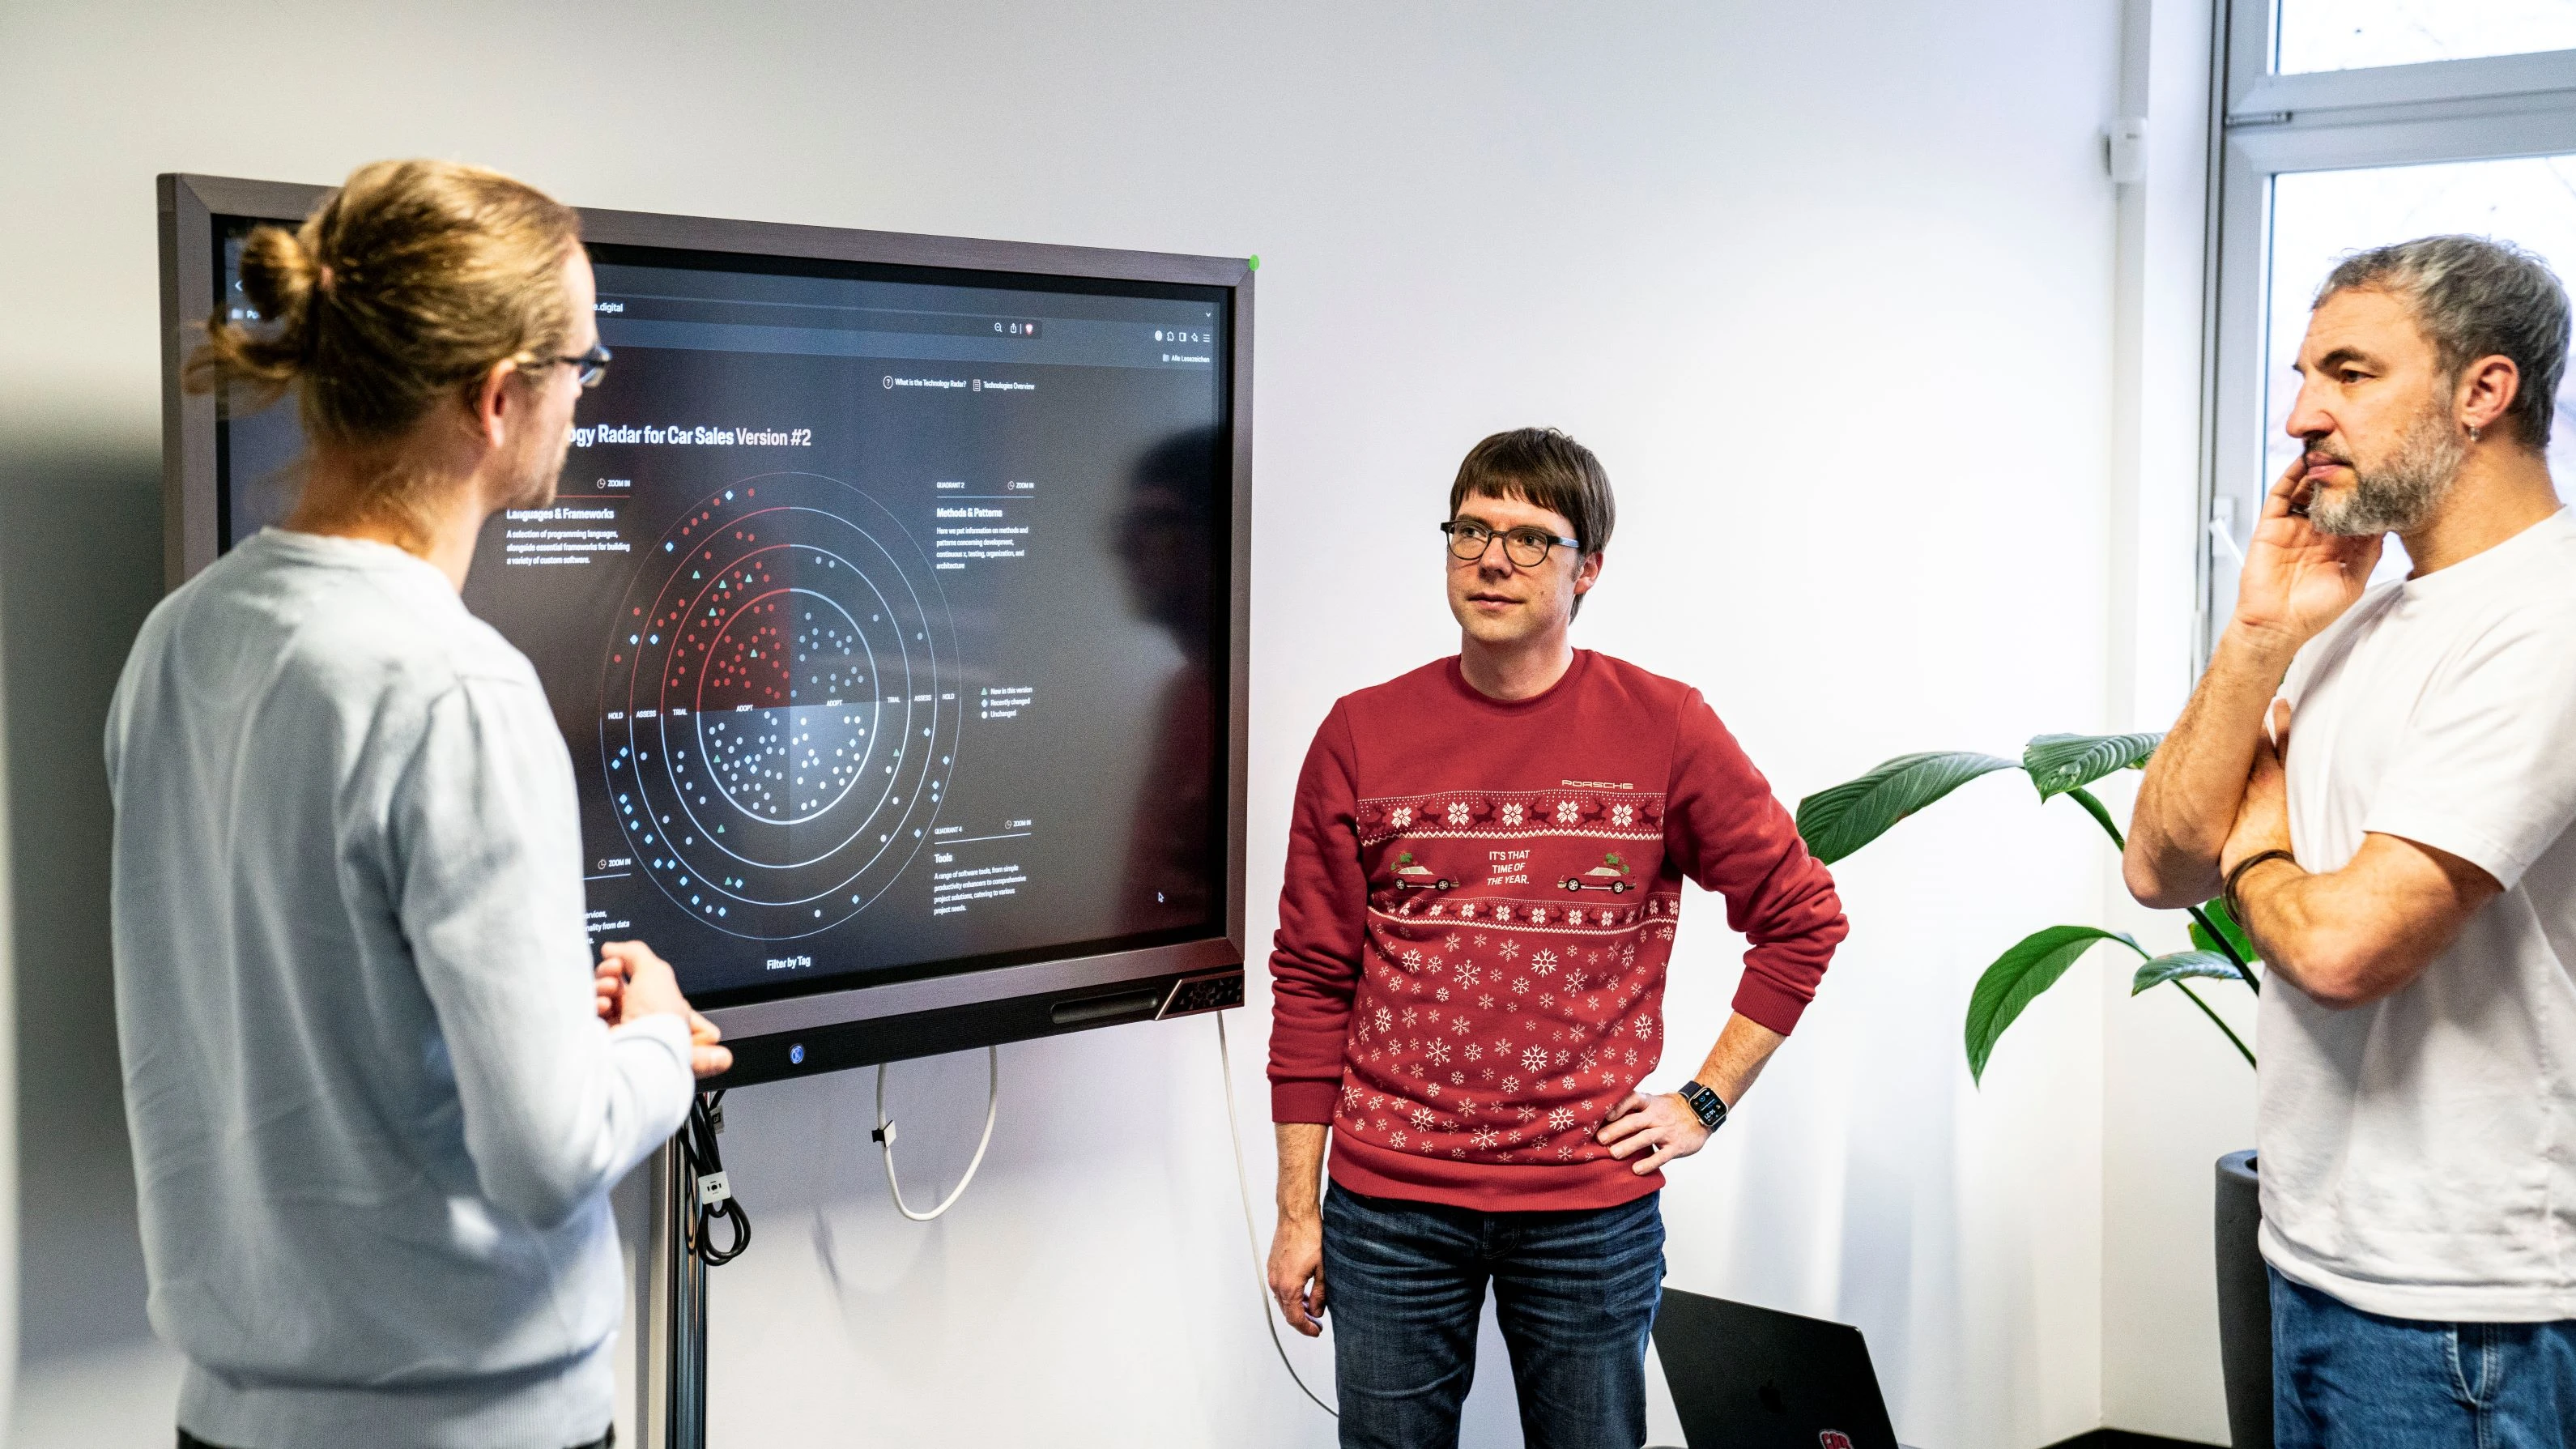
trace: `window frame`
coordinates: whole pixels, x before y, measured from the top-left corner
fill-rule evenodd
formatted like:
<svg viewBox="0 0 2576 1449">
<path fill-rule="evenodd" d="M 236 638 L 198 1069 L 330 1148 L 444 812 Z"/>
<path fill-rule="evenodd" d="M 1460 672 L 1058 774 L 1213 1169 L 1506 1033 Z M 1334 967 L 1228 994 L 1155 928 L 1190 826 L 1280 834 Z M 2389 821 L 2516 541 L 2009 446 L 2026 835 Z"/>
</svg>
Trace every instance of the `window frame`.
<svg viewBox="0 0 2576 1449">
<path fill-rule="evenodd" d="M 2576 153 L 2576 49 L 2356 69 L 2283 74 L 2275 72 L 2279 0 L 2223 0 L 2213 41 L 2220 84 L 2213 86 L 2209 341 L 2204 360 L 2204 457 L 2197 542 L 2198 659 L 2204 668 L 2234 596 L 2235 566 L 2213 536 L 2223 524 L 2242 548 L 2270 479 L 2261 476 L 2265 442 L 2266 321 L 2274 178 L 2290 173 Z"/>
</svg>

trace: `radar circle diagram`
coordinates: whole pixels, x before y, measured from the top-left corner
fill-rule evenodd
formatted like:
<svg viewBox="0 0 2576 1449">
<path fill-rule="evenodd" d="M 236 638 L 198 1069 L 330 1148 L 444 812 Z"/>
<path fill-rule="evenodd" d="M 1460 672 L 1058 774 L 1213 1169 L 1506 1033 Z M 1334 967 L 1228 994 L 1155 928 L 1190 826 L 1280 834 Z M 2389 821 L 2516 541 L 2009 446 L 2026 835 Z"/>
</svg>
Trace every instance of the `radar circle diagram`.
<svg viewBox="0 0 2576 1449">
<path fill-rule="evenodd" d="M 866 493 L 820 474 L 780 473 L 745 479 L 695 504 L 649 550 L 620 605 L 607 652 L 601 742 L 611 800 L 637 866 L 675 904 L 711 928 L 744 938 L 785 939 L 829 929 L 863 911 L 896 882 L 931 835 L 954 761 L 959 720 L 954 627 L 929 558 L 895 517 Z"/>
</svg>

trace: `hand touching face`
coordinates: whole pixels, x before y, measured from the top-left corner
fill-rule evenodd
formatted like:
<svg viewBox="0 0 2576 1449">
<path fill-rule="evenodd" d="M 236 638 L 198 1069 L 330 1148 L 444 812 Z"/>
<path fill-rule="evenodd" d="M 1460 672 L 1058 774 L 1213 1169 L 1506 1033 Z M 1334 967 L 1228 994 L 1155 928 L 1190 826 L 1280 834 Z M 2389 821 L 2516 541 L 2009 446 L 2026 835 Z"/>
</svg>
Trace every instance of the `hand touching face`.
<svg viewBox="0 0 2576 1449">
<path fill-rule="evenodd" d="M 2280 638 L 2291 648 L 2303 643 L 2335 620 L 2359 598 L 2383 551 L 2384 535 L 2347 536 L 2324 533 L 2306 512 L 2314 487 L 2310 460 L 2295 460 L 2272 487 L 2252 537 L 2240 577 L 2235 622 Z"/>
</svg>

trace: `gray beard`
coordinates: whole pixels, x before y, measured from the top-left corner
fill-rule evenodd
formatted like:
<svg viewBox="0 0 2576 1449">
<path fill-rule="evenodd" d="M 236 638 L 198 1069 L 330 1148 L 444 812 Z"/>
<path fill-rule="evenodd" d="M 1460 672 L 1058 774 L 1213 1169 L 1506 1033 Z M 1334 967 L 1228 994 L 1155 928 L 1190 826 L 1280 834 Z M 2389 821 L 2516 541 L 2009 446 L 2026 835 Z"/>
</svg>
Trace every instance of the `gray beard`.
<svg viewBox="0 0 2576 1449">
<path fill-rule="evenodd" d="M 2378 469 L 2366 472 L 2358 469 L 2351 489 L 2311 503 L 2309 522 L 2319 531 L 2328 535 L 2369 536 L 2413 531 L 2426 522 L 2449 495 L 2466 455 L 2466 446 L 2438 409 L 2428 409 L 2411 424 L 2393 455 Z"/>
</svg>

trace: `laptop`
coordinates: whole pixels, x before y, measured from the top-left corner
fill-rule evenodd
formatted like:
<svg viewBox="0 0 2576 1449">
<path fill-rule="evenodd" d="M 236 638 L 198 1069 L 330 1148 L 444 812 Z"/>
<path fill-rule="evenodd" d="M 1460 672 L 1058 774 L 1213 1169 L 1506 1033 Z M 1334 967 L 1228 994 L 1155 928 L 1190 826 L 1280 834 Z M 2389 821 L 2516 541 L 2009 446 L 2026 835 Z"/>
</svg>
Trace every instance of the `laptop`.
<svg viewBox="0 0 2576 1449">
<path fill-rule="evenodd" d="M 1899 1449 L 1861 1332 L 1853 1327 L 1666 1288 L 1652 1336 L 1690 1449 Z"/>
</svg>

